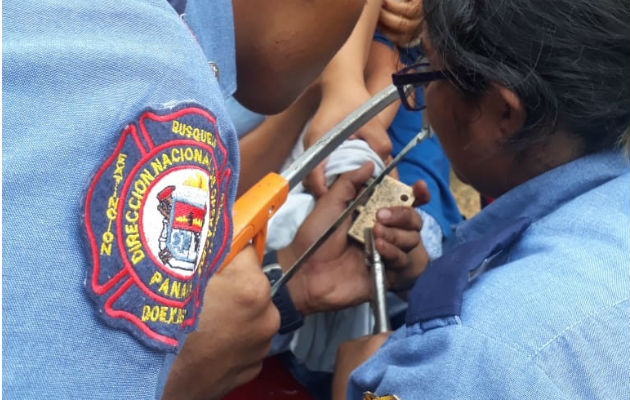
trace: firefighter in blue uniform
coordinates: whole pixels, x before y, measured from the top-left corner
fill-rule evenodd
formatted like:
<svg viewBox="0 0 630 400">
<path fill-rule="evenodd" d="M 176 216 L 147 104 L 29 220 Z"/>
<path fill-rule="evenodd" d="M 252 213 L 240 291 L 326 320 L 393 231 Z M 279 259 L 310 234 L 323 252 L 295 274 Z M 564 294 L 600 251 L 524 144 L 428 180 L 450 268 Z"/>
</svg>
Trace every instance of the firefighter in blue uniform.
<svg viewBox="0 0 630 400">
<path fill-rule="evenodd" d="M 393 334 L 368 337 L 344 345 L 337 358 L 336 397 L 354 399 L 393 395 L 402 400 L 490 398 L 513 399 L 588 399 L 626 398 L 630 397 L 629 265 L 630 169 L 627 156 L 630 116 L 630 7 L 622 0 L 532 2 L 512 1 L 479 3 L 470 1 L 424 0 L 424 22 L 422 42 L 433 70 L 407 70 L 405 79 L 424 85 L 427 114 L 458 176 L 485 194 L 498 198 L 473 218 L 458 225 L 442 257 L 429 264 L 410 292 L 406 324 Z"/>
<path fill-rule="evenodd" d="M 174 376 L 166 397 L 216 397 L 255 375 L 278 324 L 278 314 L 268 297 L 269 286 L 251 249 L 241 253 L 221 277 L 210 280 L 207 312 L 201 313 L 206 282 L 224 258 L 231 234 L 230 212 L 234 201 L 239 168 L 237 139 L 223 101 L 232 95 L 257 112 L 274 113 L 286 107 L 316 75 L 351 31 L 364 3 L 358 0 L 341 4 L 334 1 L 269 3 L 220 0 L 174 2 L 175 9 L 165 1 L 49 1 L 5 2 L 3 9 L 3 356 L 3 395 L 8 398 L 160 398 L 169 373 Z M 163 218 L 157 207 L 157 192 L 170 184 L 177 186 L 196 173 L 201 175 L 201 185 L 208 190 L 208 207 L 195 210 L 196 227 L 204 245 L 194 256 L 194 272 L 173 270 L 160 257 L 159 241 Z M 170 368 L 189 331 L 205 338 L 198 352 L 183 352 L 184 368 Z M 196 355 L 204 358 L 206 370 L 196 369 L 198 376 L 185 369 Z M 282 52 L 302 47 L 310 50 L 287 55 Z M 273 45 L 279 37 L 288 42 L 282 48 Z M 268 22 L 280 18 L 285 26 Z M 190 127 L 190 134 L 177 128 L 182 126 Z"/>
</svg>

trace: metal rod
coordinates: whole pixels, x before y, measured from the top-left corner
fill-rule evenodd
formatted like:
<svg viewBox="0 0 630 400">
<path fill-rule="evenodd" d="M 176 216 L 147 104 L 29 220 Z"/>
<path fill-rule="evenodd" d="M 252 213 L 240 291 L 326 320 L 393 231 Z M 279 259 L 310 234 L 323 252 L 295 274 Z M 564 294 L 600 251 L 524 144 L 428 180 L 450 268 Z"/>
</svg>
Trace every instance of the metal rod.
<svg viewBox="0 0 630 400">
<path fill-rule="evenodd" d="M 299 269 L 307 258 L 311 256 L 356 208 L 367 200 L 374 189 L 395 167 L 413 147 L 429 136 L 429 131 L 423 129 L 404 147 L 387 167 L 358 195 L 335 221 L 318 238 L 293 264 L 287 271 L 271 288 L 271 296 L 273 297 L 281 286 L 285 285 Z"/>
<path fill-rule="evenodd" d="M 371 274 L 373 278 L 374 292 L 374 298 L 371 304 L 375 319 L 374 332 L 375 334 L 387 332 L 391 330 L 391 326 L 388 315 L 387 296 L 387 292 L 385 279 L 385 268 L 379 253 L 375 246 L 375 243 L 372 228 L 365 228 L 365 243 L 368 254 L 368 261 L 370 265 Z"/>
</svg>

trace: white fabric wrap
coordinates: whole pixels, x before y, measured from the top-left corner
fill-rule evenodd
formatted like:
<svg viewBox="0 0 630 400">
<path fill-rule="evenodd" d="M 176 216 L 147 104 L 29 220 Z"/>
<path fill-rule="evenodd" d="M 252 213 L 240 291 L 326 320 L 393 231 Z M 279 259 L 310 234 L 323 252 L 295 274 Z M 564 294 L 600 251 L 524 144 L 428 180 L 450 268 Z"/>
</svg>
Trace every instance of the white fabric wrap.
<svg viewBox="0 0 630 400">
<path fill-rule="evenodd" d="M 369 334 L 373 331 L 374 318 L 368 302 L 339 311 L 314 314 L 305 317 L 303 326 L 295 332 L 289 346 L 295 357 L 310 370 L 332 372 L 338 347 L 341 342 Z M 290 193 L 287 200 L 269 222 L 266 247 L 268 251 L 281 249 L 289 245 L 303 221 L 314 208 L 315 200 L 313 196 L 305 192 L 303 187 L 300 183 Z M 344 142 L 327 158 L 324 174 L 329 187 L 339 175 L 358 168 L 366 162 L 371 161 L 374 165 L 374 176 L 378 175 L 385 167 L 384 163 L 365 141 L 357 139 Z M 439 238 L 431 237 L 431 241 L 440 243 L 439 253 L 441 253 L 441 231 L 434 219 L 418 208 L 423 218 L 423 230 L 428 229 L 434 233 L 436 226 L 439 233 Z M 293 160 L 303 152 L 301 137 L 284 166 L 290 165 Z M 427 249 L 431 257 L 437 252 Z"/>
</svg>

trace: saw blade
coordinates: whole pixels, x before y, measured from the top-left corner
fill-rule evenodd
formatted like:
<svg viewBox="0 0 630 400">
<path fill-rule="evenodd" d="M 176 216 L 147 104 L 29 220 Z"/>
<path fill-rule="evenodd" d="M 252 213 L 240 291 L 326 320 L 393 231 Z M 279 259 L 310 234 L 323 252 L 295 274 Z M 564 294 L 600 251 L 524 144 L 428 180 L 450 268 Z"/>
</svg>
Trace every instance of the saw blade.
<svg viewBox="0 0 630 400">
<path fill-rule="evenodd" d="M 396 166 L 405 156 L 409 151 L 426 138 L 430 136 L 430 129 L 423 128 L 412 140 L 411 139 L 385 169 L 374 179 L 360 193 L 347 207 L 342 213 L 292 265 L 282 277 L 272 285 L 271 292 L 271 296 L 274 297 L 278 290 L 290 280 L 303 264 L 306 259 L 311 256 L 342 223 L 356 208 L 367 200 L 374 189 Z"/>
</svg>

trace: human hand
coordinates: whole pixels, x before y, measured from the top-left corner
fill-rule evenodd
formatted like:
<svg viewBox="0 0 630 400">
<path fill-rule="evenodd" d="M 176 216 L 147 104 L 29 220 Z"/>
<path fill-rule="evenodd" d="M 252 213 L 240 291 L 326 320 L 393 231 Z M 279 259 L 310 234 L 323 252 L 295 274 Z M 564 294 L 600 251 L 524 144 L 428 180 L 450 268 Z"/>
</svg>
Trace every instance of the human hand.
<svg viewBox="0 0 630 400">
<path fill-rule="evenodd" d="M 234 388 L 256 377 L 270 348 L 270 340 L 277 331 L 280 323 L 278 311 L 271 301 L 269 283 L 261 268 L 254 249 L 250 246 L 239 253 L 226 268 L 215 274 L 208 282 L 204 299 L 204 306 L 200 315 L 198 330 L 188 336 L 182 349 L 172 366 L 163 395 L 163 399 L 213 399 L 222 397 Z"/>
<path fill-rule="evenodd" d="M 332 391 L 332 397 L 334 400 L 339 399 L 345 399 L 348 380 L 352 372 L 374 354 L 383 344 L 392 333 L 391 331 L 374 335 L 365 336 L 349 341 L 343 342 L 338 348 L 333 378 Z"/>
<path fill-rule="evenodd" d="M 344 83 L 333 89 L 334 93 L 330 93 L 324 97 L 312 119 L 306 132 L 303 141 L 305 150 L 311 146 L 348 115 L 372 97 L 363 84 Z M 364 139 L 368 144 L 383 160 L 387 160 L 391 153 L 392 145 L 386 129 L 377 116 L 369 121 L 352 134 L 351 139 Z M 328 190 L 324 176 L 325 160 L 311 171 L 304 181 L 305 187 L 314 195 L 318 197 L 322 195 Z"/>
<path fill-rule="evenodd" d="M 347 233 L 351 221 L 349 217 L 306 262 L 287 285 L 296 308 L 304 314 L 340 309 L 369 300 L 372 288 L 370 275 L 365 263 L 363 248 L 349 241 Z M 356 196 L 362 185 L 371 175 L 373 167 L 371 163 L 367 163 L 357 170 L 341 175 L 326 194 L 319 199 L 314 209 L 301 226 L 291 244 L 277 253 L 279 263 L 285 268 L 291 265 L 333 222 Z"/>
<path fill-rule="evenodd" d="M 402 47 L 410 46 L 420 37 L 421 25 L 423 17 L 422 0 L 384 0 L 379 16 L 378 29 L 389 40 L 395 44 Z"/>
<path fill-rule="evenodd" d="M 421 240 L 420 233 L 422 226 L 422 219 L 413 207 L 390 207 L 378 209 L 376 222 L 373 229 L 376 248 L 385 262 L 388 285 L 389 289 L 397 292 L 406 291 L 412 286 L 416 279 L 425 269 L 429 260 L 428 255 Z M 425 182 L 419 179 L 413 187 L 416 205 L 425 204 L 431 199 Z"/>
</svg>

